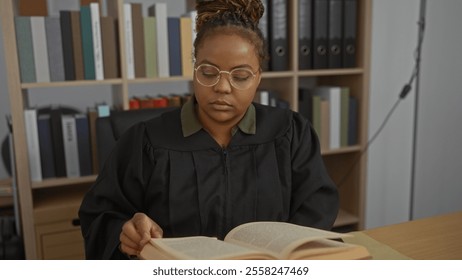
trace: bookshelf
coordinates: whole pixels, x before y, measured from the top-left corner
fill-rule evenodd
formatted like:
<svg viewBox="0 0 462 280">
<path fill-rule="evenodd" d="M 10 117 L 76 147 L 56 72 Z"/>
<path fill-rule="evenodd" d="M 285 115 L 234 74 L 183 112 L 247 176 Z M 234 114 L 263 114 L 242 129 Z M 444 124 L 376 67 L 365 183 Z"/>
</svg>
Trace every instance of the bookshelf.
<svg viewBox="0 0 462 280">
<path fill-rule="evenodd" d="M 77 210 L 82 196 L 95 179 L 95 175 L 76 178 L 56 178 L 35 182 L 30 180 L 23 110 L 28 106 L 27 91 L 39 88 L 60 88 L 75 87 L 84 89 L 88 86 L 110 86 L 112 90 L 112 101 L 115 106 L 125 110 L 129 108 L 130 90 L 132 86 L 158 84 L 166 84 L 191 83 L 191 77 L 147 78 L 128 79 L 125 58 L 125 37 L 123 23 L 123 0 L 105 0 L 108 14 L 118 19 L 119 61 L 121 68 L 120 78 L 97 81 L 90 80 L 38 83 L 21 83 L 14 23 L 18 2 L 14 0 L 1 0 L 0 5 L 8 83 L 16 159 L 17 182 L 26 255 L 26 259 L 59 258 L 76 258 L 83 257 L 82 244 L 77 218 Z M 307 84 L 344 86 L 349 87 L 351 94 L 358 99 L 358 144 L 334 150 L 323 150 L 322 154 L 330 174 L 336 183 L 345 178 L 344 182 L 339 188 L 341 200 L 341 209 L 334 228 L 341 230 L 361 230 L 364 224 L 364 208 L 366 173 L 366 155 L 362 156 L 357 163 L 353 166 L 367 143 L 369 71 L 371 8 L 371 0 L 358 0 L 357 46 L 356 68 L 298 70 L 298 25 L 297 21 L 298 7 L 298 0 L 288 1 L 289 51 L 290 55 L 289 70 L 280 72 L 263 72 L 261 88 L 268 88 L 279 92 L 281 98 L 288 102 L 293 110 L 298 110 L 298 88 Z M 188 8 L 192 6 L 193 0 L 184 0 Z M 71 254 L 59 255 L 59 249 L 63 252 L 71 250 Z M 57 246 L 58 253 L 49 251 Z M 137 1 L 125 1 L 133 4 Z M 347 171 L 351 172 L 345 177 Z"/>
</svg>

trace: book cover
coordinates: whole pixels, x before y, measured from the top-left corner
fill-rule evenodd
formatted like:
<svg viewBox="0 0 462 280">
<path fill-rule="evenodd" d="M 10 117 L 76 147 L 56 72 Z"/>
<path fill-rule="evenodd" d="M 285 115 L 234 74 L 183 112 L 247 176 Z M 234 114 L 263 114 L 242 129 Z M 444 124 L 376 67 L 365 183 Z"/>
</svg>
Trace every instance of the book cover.
<svg viewBox="0 0 462 280">
<path fill-rule="evenodd" d="M 50 74 L 48 58 L 48 48 L 46 38 L 45 17 L 32 16 L 31 19 L 31 26 L 32 36 L 33 48 L 35 63 L 35 70 L 37 82 L 50 82 Z"/>
<path fill-rule="evenodd" d="M 91 33 L 93 37 L 93 53 L 94 57 L 95 77 L 96 80 L 104 80 L 104 67 L 103 63 L 102 44 L 101 32 L 100 17 L 100 7 L 98 3 L 90 3 L 89 8 L 90 6 L 91 29 Z"/>
<path fill-rule="evenodd" d="M 28 152 L 30 177 L 32 181 L 41 181 L 42 179 L 41 163 L 38 131 L 37 120 L 37 113 L 36 109 L 25 109 L 24 112 L 25 127 L 27 148 Z"/>
<path fill-rule="evenodd" d="M 167 3 L 156 3 L 148 8 L 148 16 L 154 16 L 156 20 L 156 26 L 157 28 L 156 33 L 157 53 L 158 73 L 159 77 L 169 77 L 170 73 L 169 52 L 169 45 L 167 15 Z"/>
<path fill-rule="evenodd" d="M 93 171 L 92 164 L 92 157 L 91 144 L 90 133 L 89 122 L 88 118 L 86 114 L 76 114 L 75 117 L 76 131 L 78 147 L 79 162 L 80 176 L 86 176 L 91 175 Z"/>
<path fill-rule="evenodd" d="M 81 6 L 80 9 L 81 39 L 82 37 L 82 49 L 84 72 L 84 78 L 87 80 L 96 80 L 95 66 L 94 45 L 93 41 L 92 26 L 91 11 L 89 6 Z"/>
<path fill-rule="evenodd" d="M 15 17 L 16 40 L 18 52 L 18 58 L 20 74 L 22 83 L 32 83 L 36 82 L 35 63 L 32 38 L 31 22 L 30 17 L 19 16 L 21 17 Z"/>
<path fill-rule="evenodd" d="M 81 16 L 80 15 L 80 11 L 70 11 L 71 24 L 72 44 L 74 63 L 75 80 L 85 80 L 84 70 L 83 53 L 82 46 L 83 48 L 81 26 L 80 20 Z"/>
<path fill-rule="evenodd" d="M 64 154 L 64 150 L 62 126 L 61 118 L 62 114 L 62 109 L 58 107 L 59 108 L 54 108 L 50 111 L 51 125 L 52 139 L 54 150 L 55 161 L 56 177 L 66 177 L 66 168 Z"/>
<path fill-rule="evenodd" d="M 125 56 L 127 76 L 128 79 L 135 79 L 135 72 L 134 49 L 133 42 L 132 11 L 131 13 L 132 6 L 128 3 L 123 4 L 124 13 L 124 17 L 125 39 Z"/>
<path fill-rule="evenodd" d="M 270 71 L 283 71 L 288 70 L 289 66 L 288 29 L 288 5 L 287 0 L 268 0 L 269 16 L 269 41 Z"/>
<path fill-rule="evenodd" d="M 170 76 L 182 76 L 182 63 L 181 59 L 182 55 L 181 50 L 181 44 L 180 23 L 180 19 L 176 17 L 170 17 L 167 19 L 168 29 L 168 36 L 169 54 Z"/>
<path fill-rule="evenodd" d="M 101 29 L 102 47 L 104 70 L 104 75 L 106 79 L 114 79 L 119 77 L 119 68 L 118 49 L 118 43 L 116 31 L 116 22 L 113 17 L 100 17 Z"/>
<path fill-rule="evenodd" d="M 131 3 L 131 13 L 132 25 L 133 47 L 134 56 L 135 76 L 137 78 L 142 78 L 146 77 L 145 47 L 144 26 L 142 11 L 142 5 L 139 3 Z"/>
<path fill-rule="evenodd" d="M 151 78 L 158 77 L 157 68 L 157 55 L 156 32 L 156 21 L 154 17 L 145 17 L 144 20 L 145 53 L 146 65 L 146 77 Z"/>
<path fill-rule="evenodd" d="M 46 35 L 48 51 L 48 61 L 50 69 L 50 81 L 64 81 L 65 77 L 63 52 L 62 43 L 60 19 L 59 17 L 45 17 L 45 23 Z"/>
<path fill-rule="evenodd" d="M 193 24 L 190 17 L 180 17 L 180 26 L 181 58 L 181 63 L 182 67 L 181 69 L 182 75 L 188 77 L 192 77 L 194 69 L 193 68 L 193 51 L 192 30 L 191 25 Z"/>
<path fill-rule="evenodd" d="M 54 151 L 52 139 L 51 128 L 51 118 L 49 114 L 39 114 L 37 118 L 37 123 L 39 140 L 40 154 L 42 174 L 42 178 L 51 178 L 56 177 L 55 167 L 54 162 Z"/>
<path fill-rule="evenodd" d="M 62 115 L 61 122 L 62 120 L 62 132 L 64 152 L 66 169 L 66 177 L 79 177 L 80 175 L 79 152 L 78 147 L 75 116 L 71 115 Z"/>
</svg>

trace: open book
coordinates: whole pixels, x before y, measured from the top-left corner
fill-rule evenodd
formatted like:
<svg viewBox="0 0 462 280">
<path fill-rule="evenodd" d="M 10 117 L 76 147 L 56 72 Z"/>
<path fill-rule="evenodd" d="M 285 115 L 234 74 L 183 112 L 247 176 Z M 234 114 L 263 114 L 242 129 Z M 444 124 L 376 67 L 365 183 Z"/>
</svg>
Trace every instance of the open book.
<svg viewBox="0 0 462 280">
<path fill-rule="evenodd" d="M 281 222 L 251 222 L 239 226 L 230 231 L 222 241 L 212 237 L 198 236 L 189 237 L 152 239 L 142 250 L 140 254 L 140 259 L 184 259 L 188 260 L 223 259 L 313 259 L 321 260 L 326 259 L 371 259 L 368 249 L 360 245 L 348 244 L 336 240 L 349 235 Z"/>
</svg>

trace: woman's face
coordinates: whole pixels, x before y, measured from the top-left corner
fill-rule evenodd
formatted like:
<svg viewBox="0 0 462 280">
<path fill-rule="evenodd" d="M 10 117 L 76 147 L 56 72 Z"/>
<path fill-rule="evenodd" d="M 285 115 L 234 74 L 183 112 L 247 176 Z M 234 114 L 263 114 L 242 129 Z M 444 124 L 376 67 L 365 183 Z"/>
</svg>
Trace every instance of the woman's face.
<svg viewBox="0 0 462 280">
<path fill-rule="evenodd" d="M 256 75 L 248 89 L 236 89 L 230 82 L 230 76 L 225 73 L 221 73 L 218 83 L 210 87 L 205 86 L 198 82 L 196 78 L 197 72 L 194 73 L 195 77 L 193 83 L 195 96 L 198 103 L 198 112 L 199 118 L 204 124 L 213 125 L 236 125 L 240 120 L 253 100 L 261 78 L 259 68 L 259 61 L 254 46 L 246 40 L 237 35 L 227 34 L 215 34 L 205 38 L 198 48 L 196 55 L 196 60 L 195 67 L 206 64 L 212 65 L 222 71 L 231 71 L 235 69 L 242 68 L 249 70 Z"/>
</svg>

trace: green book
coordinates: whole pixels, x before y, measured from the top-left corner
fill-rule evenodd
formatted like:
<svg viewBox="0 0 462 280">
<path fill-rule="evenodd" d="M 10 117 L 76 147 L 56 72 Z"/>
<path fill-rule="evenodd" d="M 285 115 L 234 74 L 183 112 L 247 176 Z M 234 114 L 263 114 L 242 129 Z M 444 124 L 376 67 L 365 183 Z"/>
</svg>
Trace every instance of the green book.
<svg viewBox="0 0 462 280">
<path fill-rule="evenodd" d="M 16 40 L 18 52 L 19 64 L 21 79 L 22 83 L 32 83 L 36 82 L 35 61 L 33 47 L 32 35 L 31 26 L 31 21 L 30 17 L 20 16 L 15 17 Z"/>
<path fill-rule="evenodd" d="M 95 67 L 92 30 L 91 21 L 91 12 L 89 6 L 81 6 L 80 11 L 81 26 L 82 40 L 82 47 L 84 70 L 84 78 L 87 80 L 96 80 Z"/>
<path fill-rule="evenodd" d="M 342 87 L 341 90 L 340 102 L 341 110 L 340 115 L 341 113 L 340 124 L 340 147 L 344 147 L 348 146 L 348 136 L 349 114 L 349 97 L 350 89 L 347 87 Z"/>
<path fill-rule="evenodd" d="M 144 17 L 144 41 L 145 45 L 146 75 L 149 78 L 158 77 L 157 68 L 157 57 L 156 34 L 156 21 L 155 17 Z"/>
</svg>

